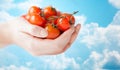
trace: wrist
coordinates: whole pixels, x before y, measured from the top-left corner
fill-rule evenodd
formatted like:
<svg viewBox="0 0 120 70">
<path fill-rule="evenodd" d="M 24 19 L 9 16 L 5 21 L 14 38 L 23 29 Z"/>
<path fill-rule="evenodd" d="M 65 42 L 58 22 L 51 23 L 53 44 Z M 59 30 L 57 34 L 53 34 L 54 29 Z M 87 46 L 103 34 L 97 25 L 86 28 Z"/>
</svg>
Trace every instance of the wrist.
<svg viewBox="0 0 120 70">
<path fill-rule="evenodd" d="M 6 22 L 7 23 L 1 23 L 0 26 L 0 45 L 4 45 L 3 46 L 5 45 L 12 44 L 12 37 L 11 33 L 12 35 L 11 31 L 10 24 Z"/>
</svg>

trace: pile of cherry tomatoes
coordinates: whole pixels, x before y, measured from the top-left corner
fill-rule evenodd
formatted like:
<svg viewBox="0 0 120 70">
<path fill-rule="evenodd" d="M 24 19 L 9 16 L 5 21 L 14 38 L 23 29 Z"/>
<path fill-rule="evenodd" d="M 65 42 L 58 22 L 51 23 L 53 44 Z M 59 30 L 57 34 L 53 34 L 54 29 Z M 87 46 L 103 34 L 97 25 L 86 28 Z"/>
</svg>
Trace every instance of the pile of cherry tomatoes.
<svg viewBox="0 0 120 70">
<path fill-rule="evenodd" d="M 76 12 L 72 14 L 67 13 L 63 13 L 59 11 L 57 11 L 54 7 L 50 6 L 44 7 L 46 8 L 41 8 L 36 6 L 32 6 L 29 10 L 27 14 L 22 16 L 29 22 L 34 25 L 36 25 L 40 26 L 44 28 L 48 31 L 48 36 L 45 38 L 50 39 L 55 39 L 56 38 L 62 33 L 68 29 L 75 24 L 75 19 L 73 15 L 74 14 L 78 12 Z"/>
</svg>

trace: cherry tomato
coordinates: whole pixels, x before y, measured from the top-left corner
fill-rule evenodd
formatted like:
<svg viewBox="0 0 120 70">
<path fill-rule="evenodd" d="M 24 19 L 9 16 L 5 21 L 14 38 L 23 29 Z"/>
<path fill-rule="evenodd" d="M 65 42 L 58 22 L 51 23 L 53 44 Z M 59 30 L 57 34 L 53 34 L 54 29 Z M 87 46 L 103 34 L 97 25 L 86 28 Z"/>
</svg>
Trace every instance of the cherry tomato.
<svg viewBox="0 0 120 70">
<path fill-rule="evenodd" d="M 35 15 L 30 15 L 29 23 L 30 22 L 32 24 L 40 26 L 44 26 L 46 22 L 46 20 L 42 17 L 40 15 L 34 14 Z"/>
<path fill-rule="evenodd" d="M 57 11 L 57 16 L 60 16 L 61 14 L 61 12 L 59 11 Z"/>
<path fill-rule="evenodd" d="M 74 25 L 75 23 L 75 19 L 73 15 L 72 14 L 64 13 L 60 15 L 63 17 L 66 17 L 71 25 Z"/>
<path fill-rule="evenodd" d="M 29 9 L 28 14 L 32 15 L 30 14 L 40 14 L 41 13 L 41 9 L 40 8 L 36 6 L 33 6 Z"/>
<path fill-rule="evenodd" d="M 48 32 L 48 33 L 47 39 L 53 39 L 57 38 L 60 34 L 60 33 L 59 29 L 56 28 L 54 24 L 48 23 L 47 24 L 45 28 Z"/>
<path fill-rule="evenodd" d="M 51 6 L 47 6 L 49 7 L 46 7 L 43 11 L 45 18 L 47 18 L 51 16 L 56 16 L 57 14 L 57 13 L 56 9 Z"/>
<path fill-rule="evenodd" d="M 58 29 L 62 30 L 60 31 L 65 31 L 70 28 L 71 25 L 70 24 L 67 18 L 65 17 L 61 17 L 57 19 L 57 25 Z"/>
</svg>

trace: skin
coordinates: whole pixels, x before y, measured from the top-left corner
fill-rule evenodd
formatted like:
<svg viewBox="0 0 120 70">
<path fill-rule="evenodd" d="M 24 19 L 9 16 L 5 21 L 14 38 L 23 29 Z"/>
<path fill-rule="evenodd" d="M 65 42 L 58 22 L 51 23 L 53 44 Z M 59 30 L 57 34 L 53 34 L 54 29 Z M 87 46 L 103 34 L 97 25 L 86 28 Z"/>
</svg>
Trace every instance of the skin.
<svg viewBox="0 0 120 70">
<path fill-rule="evenodd" d="M 0 24 L 0 48 L 6 47 L 6 45 L 15 44 L 21 47 L 27 51 L 32 55 L 34 56 L 47 55 L 52 55 L 59 54 L 64 52 L 69 48 L 76 38 L 81 27 L 81 25 L 79 24 L 75 25 L 77 26 L 72 27 L 66 31 L 61 35 L 58 38 L 54 39 L 42 39 L 46 37 L 47 37 L 48 34 L 46 30 L 41 27 L 34 25 L 31 24 L 22 18 L 14 18 L 16 19 L 7 22 L 1 23 Z"/>
</svg>

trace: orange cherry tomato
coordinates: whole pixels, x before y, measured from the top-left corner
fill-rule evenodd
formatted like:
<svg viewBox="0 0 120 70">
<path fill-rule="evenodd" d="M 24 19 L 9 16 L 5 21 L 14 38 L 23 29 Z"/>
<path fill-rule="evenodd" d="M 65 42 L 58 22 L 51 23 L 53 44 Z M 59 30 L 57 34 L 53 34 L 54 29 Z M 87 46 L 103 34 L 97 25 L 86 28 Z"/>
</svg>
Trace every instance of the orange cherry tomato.
<svg viewBox="0 0 120 70">
<path fill-rule="evenodd" d="M 57 14 L 57 13 L 56 9 L 51 6 L 47 6 L 49 7 L 45 7 L 44 11 L 43 9 L 43 13 L 45 17 L 46 18 L 47 18 L 51 16 L 56 16 Z"/>
<path fill-rule="evenodd" d="M 61 17 L 57 19 L 57 25 L 58 29 L 62 30 L 60 31 L 65 31 L 70 28 L 71 25 L 70 24 L 67 18 L 65 17 Z"/>
<path fill-rule="evenodd" d="M 33 6 L 29 9 L 28 14 L 32 15 L 30 14 L 40 14 L 41 13 L 41 9 L 40 8 L 36 6 Z"/>
<path fill-rule="evenodd" d="M 47 23 L 45 28 L 48 32 L 47 40 L 48 39 L 53 39 L 57 38 L 60 34 L 60 30 L 56 28 L 54 24 L 48 23 Z"/>
<path fill-rule="evenodd" d="M 30 22 L 32 24 L 40 26 L 44 26 L 46 22 L 46 20 L 42 17 L 40 15 L 34 14 L 35 15 L 30 15 L 29 23 Z"/>
</svg>

